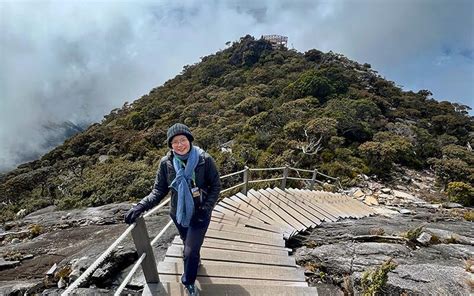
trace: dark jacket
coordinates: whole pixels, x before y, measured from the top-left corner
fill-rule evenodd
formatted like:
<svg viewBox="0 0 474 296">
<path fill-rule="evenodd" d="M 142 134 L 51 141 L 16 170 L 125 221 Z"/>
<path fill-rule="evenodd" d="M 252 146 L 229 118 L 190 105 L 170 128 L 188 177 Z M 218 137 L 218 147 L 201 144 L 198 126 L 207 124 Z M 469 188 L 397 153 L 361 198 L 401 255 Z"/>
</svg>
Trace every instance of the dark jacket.
<svg viewBox="0 0 474 296">
<path fill-rule="evenodd" d="M 209 217 L 218 199 L 221 187 L 219 175 L 213 158 L 208 153 L 204 152 L 199 156 L 199 160 L 195 170 L 195 176 L 196 186 L 201 189 L 203 196 L 203 203 L 200 204 L 199 198 L 195 198 L 195 212 L 193 217 Z M 161 159 L 153 188 L 150 194 L 144 198 L 139 202 L 148 210 L 159 204 L 171 189 L 170 215 L 175 219 L 176 213 L 178 196 L 176 190 L 169 188 L 176 175 L 173 165 L 173 153 L 170 151 L 166 156 Z"/>
</svg>

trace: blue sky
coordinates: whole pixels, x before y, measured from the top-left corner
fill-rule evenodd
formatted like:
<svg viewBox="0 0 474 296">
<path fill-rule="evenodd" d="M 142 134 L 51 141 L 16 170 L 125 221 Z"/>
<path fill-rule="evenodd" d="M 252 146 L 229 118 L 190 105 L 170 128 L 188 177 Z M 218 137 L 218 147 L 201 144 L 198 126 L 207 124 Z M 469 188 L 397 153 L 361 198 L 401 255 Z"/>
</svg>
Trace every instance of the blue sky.
<svg viewBox="0 0 474 296">
<path fill-rule="evenodd" d="M 0 0 L 0 130 L 0 170 L 17 164 L 22 155 L 44 152 L 44 138 L 48 131 L 44 126 L 53 123 L 68 121 L 78 123 L 100 121 L 109 111 L 135 99 L 179 73 L 184 65 L 199 62 L 199 58 L 225 48 L 226 41 L 234 41 L 247 34 L 259 37 L 263 34 L 279 34 L 288 36 L 290 46 L 302 52 L 312 48 L 340 53 L 361 63 L 370 63 L 379 74 L 408 90 L 429 89 L 436 99 L 462 103 L 474 107 L 474 0 L 400 0 L 396 1 L 376 0 L 290 1 L 267 0 L 263 1 L 95 1 L 26 1 Z"/>
</svg>

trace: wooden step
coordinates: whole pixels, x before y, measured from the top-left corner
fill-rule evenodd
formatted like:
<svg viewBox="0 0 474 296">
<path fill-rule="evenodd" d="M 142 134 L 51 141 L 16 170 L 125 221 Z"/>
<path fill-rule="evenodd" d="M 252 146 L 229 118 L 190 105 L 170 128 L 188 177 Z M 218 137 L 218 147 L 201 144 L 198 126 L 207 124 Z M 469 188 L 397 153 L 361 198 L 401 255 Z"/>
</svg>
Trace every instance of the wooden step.
<svg viewBox="0 0 474 296">
<path fill-rule="evenodd" d="M 296 281 L 304 282 L 305 278 L 303 270 L 295 269 L 293 272 L 286 269 L 274 268 L 273 269 L 266 266 L 245 267 L 233 266 L 229 266 L 217 264 L 206 264 L 205 266 L 201 266 L 198 270 L 198 276 L 203 277 L 212 277 L 242 279 L 254 279 L 278 281 L 282 282 L 287 281 L 298 282 Z M 170 263 L 172 262 L 159 262 L 158 267 L 158 271 L 160 275 L 181 275 L 183 272 L 183 266 L 182 262 Z"/>
<path fill-rule="evenodd" d="M 206 260 L 211 260 L 244 263 L 258 264 L 263 266 L 268 265 L 270 269 L 272 266 L 280 266 L 295 267 L 296 263 L 294 257 L 263 254 L 226 250 L 222 250 L 202 248 L 200 253 L 201 259 Z M 183 246 L 175 245 L 171 245 L 168 249 L 165 256 L 172 257 L 177 257 L 182 258 L 183 250 Z"/>
<path fill-rule="evenodd" d="M 230 242 L 228 241 L 224 242 L 220 242 L 215 240 L 205 239 L 203 243 L 202 248 L 214 249 L 223 250 L 232 250 L 260 254 L 265 254 L 285 256 L 289 253 L 290 249 L 281 247 L 271 247 L 267 248 L 262 246 L 263 245 L 255 246 L 254 244 L 234 242 Z M 183 245 L 183 243 L 179 236 L 176 236 L 171 244 L 178 245 Z"/>
<path fill-rule="evenodd" d="M 234 241 L 248 242 L 256 244 L 276 246 L 283 247 L 285 246 L 285 242 L 283 238 L 279 239 L 273 238 L 261 237 L 253 235 L 246 234 L 242 234 L 220 231 L 213 230 L 209 228 L 206 233 L 205 237 Z"/>
<path fill-rule="evenodd" d="M 239 295 L 254 296 L 284 296 L 282 295 L 315 296 L 319 295 L 315 287 L 297 287 L 285 286 L 281 287 L 275 286 L 266 286 L 262 285 L 258 286 L 252 285 L 226 284 L 210 284 L 198 283 L 197 286 L 201 295 L 206 296 L 206 295 L 219 296 Z M 168 282 L 152 285 L 148 285 L 144 290 L 143 295 L 163 295 L 162 290 L 169 295 L 187 295 L 184 287 L 182 284 L 173 282 Z"/>
</svg>

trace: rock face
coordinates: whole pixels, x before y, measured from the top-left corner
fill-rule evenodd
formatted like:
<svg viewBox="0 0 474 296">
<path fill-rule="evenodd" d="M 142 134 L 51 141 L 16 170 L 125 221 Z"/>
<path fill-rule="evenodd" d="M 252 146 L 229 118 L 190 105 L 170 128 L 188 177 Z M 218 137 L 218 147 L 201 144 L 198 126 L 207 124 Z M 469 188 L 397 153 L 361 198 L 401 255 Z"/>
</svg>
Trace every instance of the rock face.
<svg viewBox="0 0 474 296">
<path fill-rule="evenodd" d="M 123 222 L 123 215 L 132 205 L 128 203 L 104 205 L 96 208 L 78 209 L 67 211 L 55 211 L 55 207 L 49 207 L 33 213 L 20 220 L 9 222 L 6 226 L 7 232 L 0 236 L 0 295 L 31 295 L 37 293 L 47 295 L 60 295 L 66 286 L 76 279 L 108 248 L 110 244 L 118 238 L 127 227 Z M 116 278 L 123 279 L 131 264 L 137 257 L 131 237 L 124 240 L 99 268 L 92 275 L 89 280 L 89 284 L 99 287 L 115 287 L 121 282 L 115 283 Z M 146 220 L 150 237 L 154 237 L 169 220 L 166 208 Z M 167 244 L 176 234 L 176 229 L 169 229 L 156 245 L 155 256 L 157 260 L 161 260 L 164 256 Z M 107 289 L 90 288 L 78 290 L 75 295 L 109 295 L 114 293 Z M 30 234 L 30 225 L 41 225 L 41 233 L 33 238 Z M 61 278 L 60 273 L 68 270 L 66 277 Z M 134 295 L 134 290 L 128 293 Z M 52 268 L 55 264 L 58 268 Z"/>
<path fill-rule="evenodd" d="M 469 295 L 470 293 L 467 282 L 471 276 L 460 266 L 448 266 L 437 264 L 417 264 L 415 265 L 400 265 L 393 271 L 389 275 L 385 291 L 390 295 L 399 295 L 406 291 L 411 294 L 428 295 Z"/>
<path fill-rule="evenodd" d="M 360 220 L 349 220 L 332 223 L 324 223 L 309 235 L 301 239 L 304 246 L 295 251 L 296 260 L 301 265 L 318 267 L 309 276 L 309 282 L 317 287 L 320 282 L 335 284 L 348 293 L 359 295 L 363 294 L 361 283 L 363 275 L 390 260 L 397 266 L 387 273 L 388 277 L 381 294 L 390 295 L 468 295 L 472 292 L 468 282 L 474 280 L 474 275 L 466 269 L 466 260 L 474 257 L 474 228 L 472 222 L 462 221 L 447 221 L 449 217 L 440 217 L 441 221 L 430 222 L 433 209 L 422 208 L 412 208 L 412 214 L 392 214 L 388 217 L 380 216 L 367 217 Z M 401 237 L 409 231 L 419 227 L 423 225 L 421 233 L 412 240 L 403 239 L 390 241 L 384 237 Z M 374 229 L 383 229 L 383 235 L 373 236 L 373 241 L 358 241 L 357 237 L 372 235 Z"/>
</svg>

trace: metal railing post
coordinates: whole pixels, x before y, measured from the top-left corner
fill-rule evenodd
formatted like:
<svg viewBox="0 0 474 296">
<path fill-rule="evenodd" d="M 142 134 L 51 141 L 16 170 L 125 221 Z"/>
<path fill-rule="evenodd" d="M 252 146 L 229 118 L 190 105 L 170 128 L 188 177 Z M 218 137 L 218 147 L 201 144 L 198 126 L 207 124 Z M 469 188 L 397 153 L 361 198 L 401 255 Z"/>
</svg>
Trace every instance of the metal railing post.
<svg viewBox="0 0 474 296">
<path fill-rule="evenodd" d="M 340 190 L 344 190 L 343 189 L 342 185 L 340 181 L 340 177 L 335 178 L 337 179 L 337 182 L 339 186 Z"/>
<path fill-rule="evenodd" d="M 310 185 L 310 190 L 313 190 L 314 188 L 314 186 L 315 184 L 318 171 L 319 170 L 315 169 L 314 170 L 312 178 Z"/>
<path fill-rule="evenodd" d="M 247 195 L 249 179 L 249 167 L 245 166 L 245 169 L 243 173 L 243 187 L 241 192 L 245 195 Z"/>
<path fill-rule="evenodd" d="M 159 283 L 159 277 L 154 255 L 152 247 L 150 243 L 150 239 L 147 231 L 145 222 L 143 217 L 139 217 L 136 221 L 136 226 L 131 232 L 139 257 L 144 253 L 146 254 L 146 258 L 142 261 L 141 265 L 147 283 Z"/>
<path fill-rule="evenodd" d="M 281 184 L 281 189 L 284 190 L 285 190 L 286 186 L 286 183 L 288 175 L 289 169 L 288 165 L 286 165 L 283 172 L 283 178 Z"/>
</svg>

